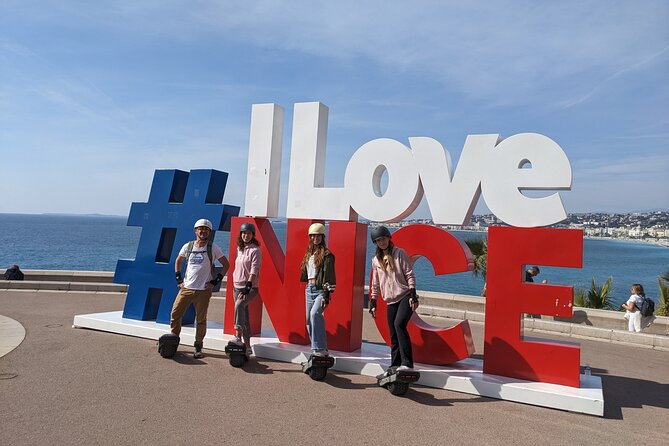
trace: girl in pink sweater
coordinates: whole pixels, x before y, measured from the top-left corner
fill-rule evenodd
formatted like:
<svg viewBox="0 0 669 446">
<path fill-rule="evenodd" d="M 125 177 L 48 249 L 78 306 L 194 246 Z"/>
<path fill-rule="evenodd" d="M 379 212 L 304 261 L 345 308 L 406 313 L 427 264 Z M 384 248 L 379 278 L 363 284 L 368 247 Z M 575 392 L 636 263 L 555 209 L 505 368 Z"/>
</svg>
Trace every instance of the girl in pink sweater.
<svg viewBox="0 0 669 446">
<path fill-rule="evenodd" d="M 237 242 L 237 255 L 233 272 L 233 277 L 235 308 L 234 317 L 235 338 L 234 342 L 239 345 L 246 345 L 247 356 L 251 355 L 250 332 L 248 309 L 249 304 L 258 294 L 258 280 L 262 257 L 259 243 L 255 237 L 255 226 L 250 223 L 243 223 L 240 227 L 240 232 Z"/>
<path fill-rule="evenodd" d="M 390 232 L 384 225 L 372 229 L 371 238 L 376 246 L 376 253 L 372 261 L 372 284 L 370 290 L 370 313 L 375 319 L 376 315 L 376 300 L 380 295 L 387 304 L 387 317 L 391 338 L 391 366 L 382 376 L 391 374 L 395 370 L 412 370 L 413 362 L 411 342 L 407 328 L 409 320 L 418 306 L 415 278 L 409 257 L 404 250 L 393 245 Z"/>
</svg>

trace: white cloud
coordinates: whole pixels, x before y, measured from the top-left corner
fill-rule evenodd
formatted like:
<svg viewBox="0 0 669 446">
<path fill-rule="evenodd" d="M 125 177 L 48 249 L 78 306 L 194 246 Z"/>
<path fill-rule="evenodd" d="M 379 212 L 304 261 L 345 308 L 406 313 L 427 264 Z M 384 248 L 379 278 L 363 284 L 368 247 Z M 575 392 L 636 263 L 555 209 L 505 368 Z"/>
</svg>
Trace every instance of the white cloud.
<svg viewBox="0 0 669 446">
<path fill-rule="evenodd" d="M 247 2 L 211 3 L 192 13 L 194 22 L 238 41 L 264 47 L 301 52 L 328 58 L 351 59 L 362 58 L 371 60 L 398 72 L 411 72 L 442 83 L 471 97 L 503 104 L 559 98 L 582 91 L 588 82 L 596 84 L 602 76 L 617 77 L 634 69 L 652 69 L 652 61 L 663 55 L 669 38 L 666 23 L 669 7 L 666 2 L 568 2 L 520 3 L 515 1 L 454 3 L 450 2 L 338 2 L 325 5 L 313 2 L 266 2 L 253 2 L 252 8 Z M 560 92 L 555 91 L 556 82 L 569 81 L 575 84 L 568 88 L 562 83 Z M 573 76 L 586 76 L 586 82 L 574 82 Z"/>
<path fill-rule="evenodd" d="M 669 154 L 658 154 L 649 156 L 631 156 L 623 158 L 589 159 L 582 159 L 573 163 L 574 177 L 587 178 L 592 179 L 596 177 L 603 179 L 611 178 L 612 175 L 620 175 L 620 179 L 627 177 L 633 177 L 646 179 L 666 176 L 669 171 Z M 667 195 L 669 201 L 669 192 Z"/>
<path fill-rule="evenodd" d="M 571 99 L 564 102 L 560 108 L 565 109 L 576 106 L 588 100 L 605 87 L 607 83 L 623 75 L 634 71 L 640 69 L 649 64 L 656 59 L 666 55 L 669 47 L 666 47 L 661 50 L 641 60 L 619 70 L 610 75 L 586 94 L 580 97 Z"/>
<path fill-rule="evenodd" d="M 664 57 L 669 39 L 666 23 L 669 13 L 669 3 L 661 0 L 638 2 L 593 0 L 589 1 L 531 2 L 506 1 L 468 2 L 420 1 L 416 2 L 358 1 L 323 2 L 302 1 L 280 2 L 266 1 L 203 1 L 185 4 L 179 1 L 99 2 L 83 5 L 79 2 L 60 4 L 65 19 L 78 20 L 85 16 L 88 25 L 122 30 L 123 39 L 132 38 L 132 34 L 159 35 L 165 39 L 179 40 L 198 39 L 204 35 L 245 45 L 294 52 L 356 64 L 358 59 L 371 61 L 385 67 L 392 73 L 412 73 L 454 89 L 469 97 L 494 104 L 539 103 L 549 100 L 557 106 L 572 106 L 592 96 L 609 79 L 629 73 L 631 69 L 652 69 L 653 63 Z M 44 20 L 50 20 L 44 11 L 39 11 Z"/>
<path fill-rule="evenodd" d="M 583 1 L 539 2 L 523 1 L 451 2 L 273 2 L 147 0 L 49 3 L 3 2 L 0 11 L 17 28 L 35 29 L 31 34 L 1 30 L 0 55 L 4 78 L 0 88 L 0 144 L 40 154 L 45 180 L 52 178 L 49 169 L 67 168 L 74 184 L 92 184 L 88 188 L 65 185 L 81 206 L 93 207 L 98 193 L 106 203 L 143 199 L 155 168 L 200 168 L 209 166 L 230 172 L 234 187 L 229 190 L 242 204 L 251 100 L 291 101 L 303 98 L 322 99 L 332 106 L 328 161 L 328 183 L 339 185 L 349 155 L 369 138 L 383 136 L 415 136 L 413 128 L 437 138 L 455 135 L 443 144 L 457 154 L 472 121 L 480 128 L 502 132 L 529 124 L 562 130 L 572 142 L 575 188 L 565 196 L 597 199 L 604 183 L 613 197 L 618 184 L 627 189 L 616 197 L 639 201 L 632 194 L 640 191 L 629 178 L 643 178 L 662 187 L 666 184 L 667 97 L 666 81 L 650 83 L 641 105 L 605 113 L 593 106 L 600 100 L 615 97 L 620 105 L 638 97 L 619 94 L 618 88 L 636 89 L 646 86 L 636 78 L 666 72 L 669 53 L 669 1 Z M 323 88 L 285 77 L 272 68 L 291 64 L 316 76 L 343 78 L 323 80 Z M 245 76 L 226 51 L 270 57 L 252 66 L 266 76 Z M 52 190 L 30 193 L 29 206 L 56 206 L 59 194 Z M 286 103 L 284 154 L 288 159 L 292 103 Z M 222 52 L 188 58 L 184 51 L 213 50 Z M 562 129 L 552 121 L 559 115 L 572 119 Z M 666 202 L 662 195 L 646 194 L 659 202 Z M 616 160 L 616 153 L 639 153 Z M 51 40 L 63 39 L 64 45 L 51 45 Z M 501 112 L 489 109 L 499 106 L 509 107 Z M 281 181 L 288 175 L 286 160 Z M 317 96 L 332 91 L 327 99 Z M 26 174 L 17 172 L 16 182 Z"/>
</svg>

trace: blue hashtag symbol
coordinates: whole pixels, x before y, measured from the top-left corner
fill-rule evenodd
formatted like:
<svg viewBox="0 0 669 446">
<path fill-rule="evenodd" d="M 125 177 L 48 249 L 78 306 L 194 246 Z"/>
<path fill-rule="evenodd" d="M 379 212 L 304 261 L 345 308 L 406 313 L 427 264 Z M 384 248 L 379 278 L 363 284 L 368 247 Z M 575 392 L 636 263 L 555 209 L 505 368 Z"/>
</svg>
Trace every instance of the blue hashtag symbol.
<svg viewBox="0 0 669 446">
<path fill-rule="evenodd" d="M 184 244 L 194 239 L 193 224 L 197 219 L 206 218 L 212 222 L 213 227 L 212 240 L 216 230 L 230 231 L 231 218 L 239 214 L 240 207 L 221 204 L 229 174 L 214 170 L 204 169 L 187 172 L 176 170 L 156 170 L 147 203 L 132 203 L 127 225 L 142 227 L 135 260 L 118 260 L 113 282 L 129 285 L 122 317 L 139 320 L 155 320 L 159 323 L 169 323 L 171 310 L 178 291 L 174 276 L 173 261 Z M 194 322 L 194 310 L 192 306 L 183 318 L 184 325 Z"/>
</svg>

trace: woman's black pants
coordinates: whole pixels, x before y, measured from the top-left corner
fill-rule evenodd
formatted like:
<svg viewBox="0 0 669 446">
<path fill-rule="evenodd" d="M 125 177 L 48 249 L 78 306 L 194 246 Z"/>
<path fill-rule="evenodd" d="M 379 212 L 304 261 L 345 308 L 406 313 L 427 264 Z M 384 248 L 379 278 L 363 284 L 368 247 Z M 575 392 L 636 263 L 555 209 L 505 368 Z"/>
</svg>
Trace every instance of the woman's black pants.
<svg viewBox="0 0 669 446">
<path fill-rule="evenodd" d="M 389 329 L 391 337 L 391 366 L 397 366 L 404 365 L 409 367 L 413 367 L 413 359 L 411 342 L 407 328 L 408 323 L 413 313 L 409 303 L 410 294 L 408 293 L 398 302 L 387 306 L 387 317 Z"/>
</svg>

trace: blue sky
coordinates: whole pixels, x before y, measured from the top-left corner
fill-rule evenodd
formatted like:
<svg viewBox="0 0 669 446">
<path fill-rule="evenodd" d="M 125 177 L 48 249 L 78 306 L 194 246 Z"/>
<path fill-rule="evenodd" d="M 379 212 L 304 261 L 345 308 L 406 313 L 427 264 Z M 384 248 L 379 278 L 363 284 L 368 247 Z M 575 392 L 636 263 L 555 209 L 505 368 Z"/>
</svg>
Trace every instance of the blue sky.
<svg viewBox="0 0 669 446">
<path fill-rule="evenodd" d="M 209 1 L 67 1 L 49 2 L 3 0 L 0 11 L 0 212 L 21 213 L 65 212 L 127 215 L 132 201 L 146 202 L 154 170 L 212 168 L 230 172 L 225 203 L 243 205 L 251 104 L 275 102 L 286 108 L 282 192 L 286 193 L 293 103 L 319 100 L 330 107 L 326 184 L 341 187 L 347 162 L 358 147 L 374 138 L 387 137 L 406 143 L 409 136 L 430 136 L 440 141 L 457 161 L 467 134 L 498 133 L 505 137 L 524 132 L 543 133 L 559 143 L 570 159 L 574 175 L 572 191 L 561 193 L 568 212 L 600 211 L 625 212 L 669 208 L 669 1 L 644 1 L 331 2 Z M 425 204 L 413 216 L 429 216 Z"/>
</svg>

